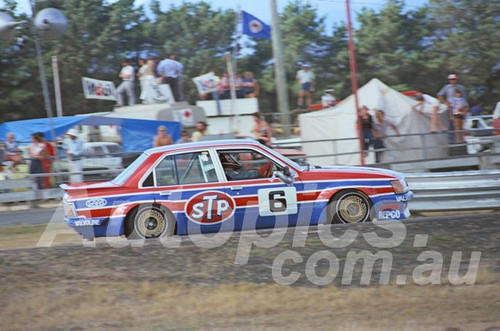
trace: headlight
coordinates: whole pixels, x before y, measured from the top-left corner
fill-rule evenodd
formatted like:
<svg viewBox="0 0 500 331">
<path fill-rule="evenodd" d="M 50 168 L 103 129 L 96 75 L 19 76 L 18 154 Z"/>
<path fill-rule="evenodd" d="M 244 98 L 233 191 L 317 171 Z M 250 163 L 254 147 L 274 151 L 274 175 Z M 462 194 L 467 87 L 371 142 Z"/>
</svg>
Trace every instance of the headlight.
<svg viewBox="0 0 500 331">
<path fill-rule="evenodd" d="M 395 180 L 391 181 L 391 184 L 393 189 L 396 194 L 402 194 L 406 192 L 407 190 L 407 186 L 405 181 L 403 180 L 405 179 L 398 179 L 400 180 Z"/>
</svg>

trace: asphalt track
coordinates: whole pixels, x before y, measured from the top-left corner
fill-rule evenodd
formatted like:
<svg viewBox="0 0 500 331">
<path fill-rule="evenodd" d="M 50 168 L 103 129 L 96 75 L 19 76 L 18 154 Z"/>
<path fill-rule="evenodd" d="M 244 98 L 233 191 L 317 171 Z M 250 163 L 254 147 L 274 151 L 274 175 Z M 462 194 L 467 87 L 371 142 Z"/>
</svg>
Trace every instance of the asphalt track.
<svg viewBox="0 0 500 331">
<path fill-rule="evenodd" d="M 4 211 L 0 212 L 0 226 L 13 226 L 27 224 L 45 224 L 51 221 L 62 221 L 64 217 L 63 207 L 59 205 L 59 206 L 52 208 L 43 208 L 12 211 Z M 447 220 L 462 219 L 466 218 L 470 219 L 470 222 L 479 221 L 487 219 L 500 219 L 500 211 L 498 211 L 465 213 L 461 212 L 453 213 L 446 213 L 441 215 L 429 216 L 414 216 L 403 222 L 424 221 L 435 221 L 437 222 Z"/>
</svg>

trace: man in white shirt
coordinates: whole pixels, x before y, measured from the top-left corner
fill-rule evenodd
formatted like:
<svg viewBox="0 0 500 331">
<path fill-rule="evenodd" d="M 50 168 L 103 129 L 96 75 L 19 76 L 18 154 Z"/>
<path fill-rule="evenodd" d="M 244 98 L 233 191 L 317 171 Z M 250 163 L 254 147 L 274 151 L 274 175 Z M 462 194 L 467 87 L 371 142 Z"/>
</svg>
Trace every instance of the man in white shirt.
<svg viewBox="0 0 500 331">
<path fill-rule="evenodd" d="M 116 90 L 116 99 L 117 101 L 116 106 L 119 107 L 124 105 L 123 93 L 126 92 L 128 99 L 128 105 L 135 105 L 136 100 L 135 95 L 134 81 L 135 79 L 135 71 L 134 67 L 130 65 L 130 61 L 127 59 L 122 60 L 122 68 L 118 76 L 123 80 Z"/>
<path fill-rule="evenodd" d="M 66 132 L 66 137 L 63 142 L 63 148 L 66 153 L 68 161 L 68 167 L 71 174 L 70 179 L 70 183 L 76 183 L 83 182 L 83 177 L 82 170 L 83 172 L 82 159 L 84 151 L 83 143 L 81 139 L 77 137 L 77 132 L 75 129 L 71 129 Z"/>
<path fill-rule="evenodd" d="M 308 109 L 311 102 L 311 92 L 314 92 L 314 81 L 315 77 L 313 72 L 310 69 L 310 64 L 304 63 L 301 70 L 298 71 L 296 75 L 296 79 L 300 86 L 298 101 L 298 109 L 304 108 L 303 102 L 306 97 L 306 103 L 305 108 Z"/>
<path fill-rule="evenodd" d="M 336 91 L 332 88 L 330 88 L 325 90 L 325 94 L 323 95 L 321 99 L 322 101 L 322 106 L 323 108 L 327 108 L 335 106 L 335 102 L 336 100 L 334 96 L 333 97 L 333 92 Z"/>
</svg>

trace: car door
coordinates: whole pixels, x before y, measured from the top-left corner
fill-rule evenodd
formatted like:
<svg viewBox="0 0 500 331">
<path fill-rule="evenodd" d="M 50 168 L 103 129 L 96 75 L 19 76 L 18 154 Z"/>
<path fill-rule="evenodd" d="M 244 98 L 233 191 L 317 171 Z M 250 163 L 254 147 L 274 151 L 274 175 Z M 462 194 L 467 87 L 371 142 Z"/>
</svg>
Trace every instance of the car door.
<svg viewBox="0 0 500 331">
<path fill-rule="evenodd" d="M 187 152 L 177 154 L 167 155 L 160 160 L 142 185 L 146 187 L 155 186 L 154 196 L 155 202 L 161 204 L 173 214 L 177 221 L 178 234 L 209 232 L 214 232 L 222 230 L 231 231 L 234 227 L 232 223 L 235 204 L 224 191 L 210 153 L 206 150 Z"/>
<path fill-rule="evenodd" d="M 217 150 L 217 160 L 223 170 L 225 191 L 235 202 L 236 208 L 234 215 L 234 225 L 237 230 L 253 229 L 295 225 L 297 221 L 301 206 L 298 202 L 298 197 L 302 190 L 302 185 L 297 179 L 290 185 L 273 176 L 274 171 L 283 171 L 286 165 L 282 161 L 275 158 L 271 155 L 256 149 L 248 148 L 238 148 L 232 149 L 222 148 Z"/>
</svg>

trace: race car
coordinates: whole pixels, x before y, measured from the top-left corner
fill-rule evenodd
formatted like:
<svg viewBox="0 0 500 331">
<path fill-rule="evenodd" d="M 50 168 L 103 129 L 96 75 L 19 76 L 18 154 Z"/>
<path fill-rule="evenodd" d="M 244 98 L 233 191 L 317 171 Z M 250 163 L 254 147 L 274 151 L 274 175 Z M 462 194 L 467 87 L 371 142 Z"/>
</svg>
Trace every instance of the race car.
<svg viewBox="0 0 500 331">
<path fill-rule="evenodd" d="M 86 238 L 123 235 L 129 238 L 156 238 L 165 236 L 264 228 L 331 223 L 355 223 L 386 219 L 404 219 L 410 216 L 407 203 L 413 196 L 403 176 L 396 172 L 374 168 L 337 166 L 319 167 L 298 164 L 275 151 L 253 140 L 224 140 L 171 145 L 147 150 L 111 182 L 68 184 L 60 185 L 66 192 L 63 199 L 66 223 Z"/>
</svg>

